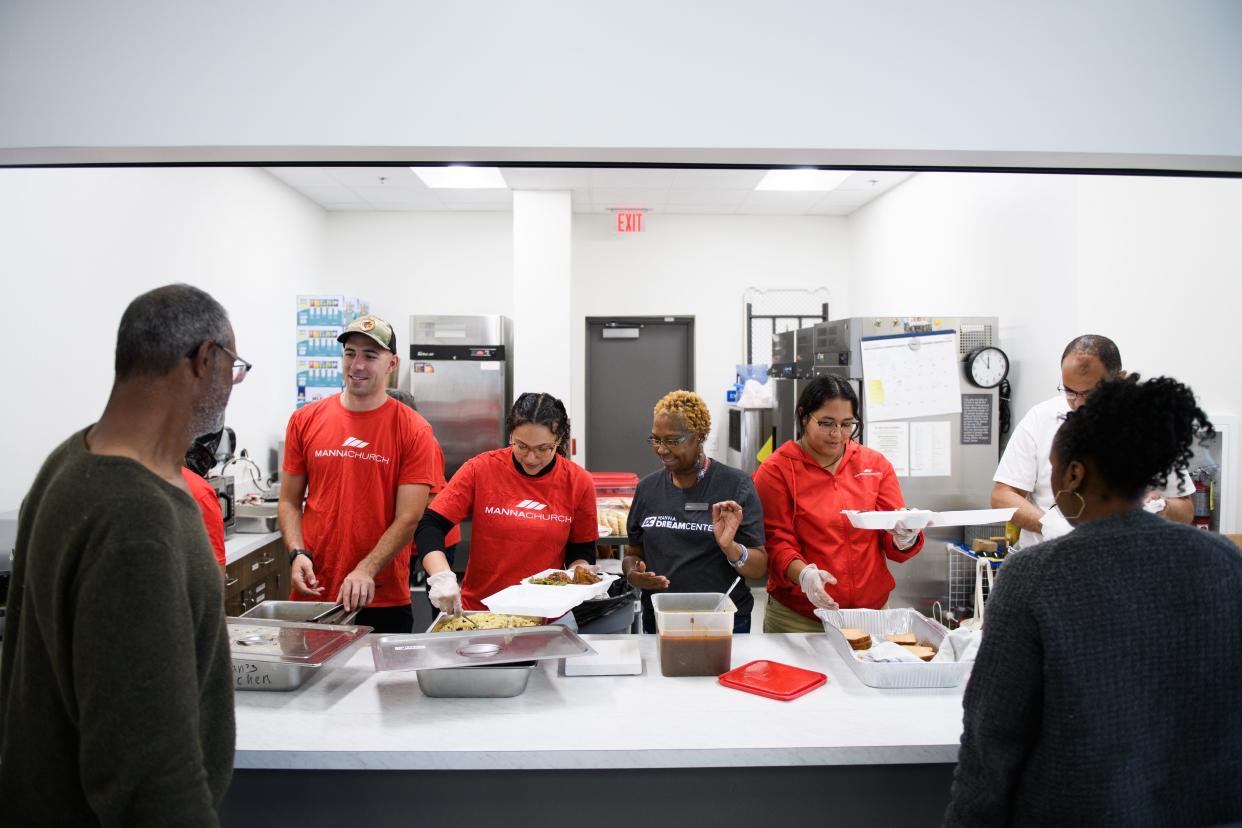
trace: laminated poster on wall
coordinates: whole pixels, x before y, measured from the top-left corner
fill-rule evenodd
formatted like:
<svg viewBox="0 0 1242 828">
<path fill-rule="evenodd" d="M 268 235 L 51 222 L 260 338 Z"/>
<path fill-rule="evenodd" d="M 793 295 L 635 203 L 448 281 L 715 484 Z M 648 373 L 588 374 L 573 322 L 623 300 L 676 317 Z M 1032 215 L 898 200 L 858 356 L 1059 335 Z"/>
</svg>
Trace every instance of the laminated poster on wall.
<svg viewBox="0 0 1242 828">
<path fill-rule="evenodd" d="M 882 422 L 871 424 L 866 431 L 866 445 L 879 452 L 892 464 L 895 474 L 899 477 L 910 476 L 909 461 L 910 456 L 909 445 L 909 423 L 904 421 Z"/>
<path fill-rule="evenodd" d="M 946 421 L 935 421 L 915 422 L 910 424 L 910 476 L 915 477 L 938 476 L 951 476 L 951 422 Z"/>
<path fill-rule="evenodd" d="M 960 413 L 961 407 L 959 378 L 960 363 L 955 330 L 861 338 L 865 406 L 864 419 L 870 423 L 894 420 L 909 420 L 922 417 Z"/>
</svg>

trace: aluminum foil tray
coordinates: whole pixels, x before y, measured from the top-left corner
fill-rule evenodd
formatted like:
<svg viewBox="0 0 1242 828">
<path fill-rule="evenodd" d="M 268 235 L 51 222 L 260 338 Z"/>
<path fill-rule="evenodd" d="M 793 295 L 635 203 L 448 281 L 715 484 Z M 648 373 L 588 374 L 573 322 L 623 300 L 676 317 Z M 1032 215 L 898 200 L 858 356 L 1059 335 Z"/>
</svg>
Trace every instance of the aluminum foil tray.
<svg viewBox="0 0 1242 828">
<path fill-rule="evenodd" d="M 831 645 L 866 686 L 883 689 L 934 688 L 956 687 L 966 679 L 974 662 L 879 663 L 859 660 L 838 627 L 851 627 L 864 629 L 875 642 L 882 642 L 885 635 L 912 631 L 921 643 L 939 649 L 948 630 L 942 625 L 910 608 L 885 610 L 856 609 L 840 610 L 817 609 L 815 613 L 821 620 Z"/>
</svg>

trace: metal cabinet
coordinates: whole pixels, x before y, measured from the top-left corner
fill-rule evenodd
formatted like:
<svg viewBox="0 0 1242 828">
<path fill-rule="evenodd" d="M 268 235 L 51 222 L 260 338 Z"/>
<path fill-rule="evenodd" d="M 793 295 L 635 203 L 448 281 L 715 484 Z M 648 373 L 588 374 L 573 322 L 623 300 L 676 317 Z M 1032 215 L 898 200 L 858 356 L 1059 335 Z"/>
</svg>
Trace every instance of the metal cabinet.
<svg viewBox="0 0 1242 828">
<path fill-rule="evenodd" d="M 265 600 L 286 598 L 290 589 L 290 567 L 281 539 L 277 539 L 253 551 L 227 566 L 225 572 L 225 615 L 237 616 Z"/>
</svg>

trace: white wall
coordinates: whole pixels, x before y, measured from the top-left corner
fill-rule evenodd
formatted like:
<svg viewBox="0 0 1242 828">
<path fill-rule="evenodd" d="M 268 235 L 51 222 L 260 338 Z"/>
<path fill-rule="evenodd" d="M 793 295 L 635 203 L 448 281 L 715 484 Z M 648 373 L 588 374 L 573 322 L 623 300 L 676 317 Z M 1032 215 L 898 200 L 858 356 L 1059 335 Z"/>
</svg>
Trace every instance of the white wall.
<svg viewBox="0 0 1242 828">
<path fill-rule="evenodd" d="M 0 484 L 0 512 L 18 507 L 45 455 L 72 432 L 93 422 L 102 410 L 112 383 L 116 328 L 125 306 L 139 293 L 169 282 L 184 281 L 207 290 L 229 310 L 241 355 L 256 366 L 247 380 L 234 389 L 226 420 L 267 473 L 269 450 L 281 436 L 293 402 L 295 296 L 317 282 L 324 212 L 262 172 L 251 170 L 98 169 L 94 170 L 0 170 L 0 267 L 10 319 L 14 321 L 12 354 L 0 364 L 0 384 L 6 389 L 0 419 L 7 463 Z"/>
<path fill-rule="evenodd" d="M 1073 335 L 1101 333 L 1117 341 L 1126 368 L 1150 376 L 1169 373 L 1193 387 L 1207 413 L 1242 414 L 1242 384 L 1231 362 L 1238 307 L 1242 304 L 1242 237 L 1237 230 L 1242 208 L 1242 180 L 919 174 L 849 219 L 855 314 L 924 312 L 997 314 L 1000 318 L 1002 345 L 1013 358 L 1014 414 L 1019 417 L 1033 404 L 1055 393 L 1060 353 Z M 1235 514 L 1242 514 L 1242 492 L 1234 491 Z"/>
<path fill-rule="evenodd" d="M 418 314 L 477 315 L 513 315 L 513 217 L 511 213 L 412 213 L 394 212 L 336 213 L 327 214 L 321 287 L 326 292 L 338 292 L 370 299 L 372 311 L 391 322 L 396 330 L 401 359 L 401 387 L 405 387 L 409 339 L 409 316 Z"/>
<path fill-rule="evenodd" d="M 991 315 L 999 316 L 1001 345 L 1011 357 L 1016 410 L 1020 412 L 1054 393 L 1060 380 L 1057 356 L 1067 341 L 1079 332 L 1072 289 L 1076 279 L 1075 234 L 1075 176 L 921 173 L 850 217 L 851 281 L 853 292 L 850 315 L 907 315 L 912 314 Z"/>
<path fill-rule="evenodd" d="M 848 313 L 850 281 L 845 219 L 829 217 L 692 216 L 648 214 L 643 234 L 616 234 L 612 215 L 576 215 L 574 226 L 573 351 L 579 362 L 574 378 L 573 421 L 585 424 L 585 380 L 581 364 L 585 349 L 585 318 L 595 316 L 695 316 L 695 390 L 711 405 L 714 425 L 708 453 L 723 459 L 726 443 L 715 441 L 725 422 L 725 389 L 735 381 L 735 364 L 745 362 L 743 293 L 748 287 L 828 289 L 832 315 Z M 577 428 L 579 460 L 585 457 L 585 430 Z"/>
<path fill-rule="evenodd" d="M 765 3 L 635 0 L 622 5 L 559 0 L 477 3 L 297 0 L 218 0 L 209 4 L 136 0 L 73 4 L 8 0 L 0 15 L 0 158 L 108 158 L 108 148 L 135 148 L 131 160 L 294 158 L 284 147 L 308 148 L 299 159 L 346 160 L 350 149 L 370 148 L 393 161 L 433 156 L 478 159 L 581 157 L 675 161 L 677 150 L 694 149 L 697 160 L 733 161 L 943 163 L 1008 158 L 1008 163 L 1126 165 L 1129 156 L 1162 155 L 1166 164 L 1199 169 L 1242 168 L 1242 110 L 1235 103 L 1242 81 L 1242 5 L 1232 0 L 1132 0 L 1126 3 L 999 3 L 989 0 L 858 2 L 854 0 L 770 0 Z"/>
</svg>

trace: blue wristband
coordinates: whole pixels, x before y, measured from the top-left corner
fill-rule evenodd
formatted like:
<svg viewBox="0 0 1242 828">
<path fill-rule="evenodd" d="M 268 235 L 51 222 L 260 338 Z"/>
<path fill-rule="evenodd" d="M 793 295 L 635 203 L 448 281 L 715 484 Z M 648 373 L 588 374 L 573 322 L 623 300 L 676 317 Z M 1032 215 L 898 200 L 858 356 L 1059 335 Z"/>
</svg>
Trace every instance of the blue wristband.
<svg viewBox="0 0 1242 828">
<path fill-rule="evenodd" d="M 741 557 L 735 561 L 729 560 L 730 565 L 736 568 L 740 568 L 746 563 L 748 556 L 748 551 L 747 547 L 739 542 L 738 544 L 742 549 Z"/>
</svg>

